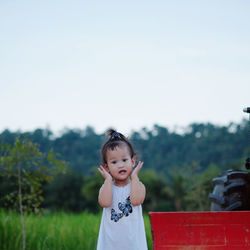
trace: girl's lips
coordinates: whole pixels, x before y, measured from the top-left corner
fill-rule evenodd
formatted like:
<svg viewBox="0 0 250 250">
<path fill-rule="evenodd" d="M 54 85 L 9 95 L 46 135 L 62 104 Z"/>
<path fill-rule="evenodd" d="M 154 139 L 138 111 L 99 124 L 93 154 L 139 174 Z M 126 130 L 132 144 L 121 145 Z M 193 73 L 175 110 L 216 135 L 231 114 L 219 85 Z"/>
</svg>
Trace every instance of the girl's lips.
<svg viewBox="0 0 250 250">
<path fill-rule="evenodd" d="M 121 170 L 120 169 L 119 174 L 123 174 L 126 173 L 126 170 Z"/>
</svg>

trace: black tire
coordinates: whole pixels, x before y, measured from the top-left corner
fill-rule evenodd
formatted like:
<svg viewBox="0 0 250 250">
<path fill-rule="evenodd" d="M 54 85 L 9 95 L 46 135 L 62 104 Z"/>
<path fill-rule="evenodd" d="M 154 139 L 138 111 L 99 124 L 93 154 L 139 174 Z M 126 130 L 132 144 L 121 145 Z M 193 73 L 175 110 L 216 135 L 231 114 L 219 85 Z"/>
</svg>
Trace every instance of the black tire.
<svg viewBox="0 0 250 250">
<path fill-rule="evenodd" d="M 250 210 L 250 173 L 245 171 L 229 170 L 223 174 L 219 177 L 213 179 L 214 187 L 213 193 L 209 194 L 209 197 L 211 201 L 211 205 L 210 210 L 213 211 L 231 211 Z"/>
</svg>

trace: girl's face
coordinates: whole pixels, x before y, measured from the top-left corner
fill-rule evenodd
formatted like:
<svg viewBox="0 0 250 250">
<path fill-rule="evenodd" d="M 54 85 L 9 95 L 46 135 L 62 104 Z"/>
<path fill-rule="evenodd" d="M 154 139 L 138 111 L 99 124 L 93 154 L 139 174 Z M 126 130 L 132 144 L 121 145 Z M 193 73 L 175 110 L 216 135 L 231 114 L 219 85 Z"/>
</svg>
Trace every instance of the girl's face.
<svg viewBox="0 0 250 250">
<path fill-rule="evenodd" d="M 135 156 L 131 158 L 130 153 L 127 146 L 125 145 L 123 146 L 118 146 L 112 150 L 107 150 L 107 165 L 105 166 L 107 170 L 112 176 L 114 179 L 116 185 L 119 186 L 123 186 L 129 183 L 129 179 L 136 161 Z"/>
</svg>

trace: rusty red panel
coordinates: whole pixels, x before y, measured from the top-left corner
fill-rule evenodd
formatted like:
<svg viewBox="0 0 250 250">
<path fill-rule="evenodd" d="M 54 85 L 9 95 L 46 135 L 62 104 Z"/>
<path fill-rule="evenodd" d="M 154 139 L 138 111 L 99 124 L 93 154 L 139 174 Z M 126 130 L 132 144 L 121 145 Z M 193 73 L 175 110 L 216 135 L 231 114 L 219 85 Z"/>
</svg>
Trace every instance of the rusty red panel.
<svg viewBox="0 0 250 250">
<path fill-rule="evenodd" d="M 165 249 L 174 250 L 180 250 L 184 249 L 189 250 L 208 250 L 229 249 L 236 250 L 245 249 L 250 250 L 250 211 L 237 211 L 232 212 L 149 212 L 151 222 L 154 250 L 161 250 Z"/>
</svg>

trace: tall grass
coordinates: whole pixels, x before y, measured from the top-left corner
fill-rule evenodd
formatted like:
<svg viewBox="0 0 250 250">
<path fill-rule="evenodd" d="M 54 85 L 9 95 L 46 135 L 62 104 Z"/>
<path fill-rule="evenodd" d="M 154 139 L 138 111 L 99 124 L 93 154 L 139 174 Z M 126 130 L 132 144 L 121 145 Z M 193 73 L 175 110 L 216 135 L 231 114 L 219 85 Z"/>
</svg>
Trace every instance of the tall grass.
<svg viewBox="0 0 250 250">
<path fill-rule="evenodd" d="M 71 214 L 60 212 L 52 214 L 49 214 L 41 216 L 29 215 L 25 215 L 26 241 L 26 249 L 31 250 L 92 250 L 96 249 L 97 240 L 100 222 L 101 220 L 101 214 L 96 215 L 84 212 L 80 214 Z M 0 250 L 17 250 L 21 249 L 22 240 L 20 219 L 19 215 L 13 212 L 0 210 Z M 148 215 L 144 215 L 147 239 L 149 249 L 152 249 L 150 223 Z"/>
</svg>

